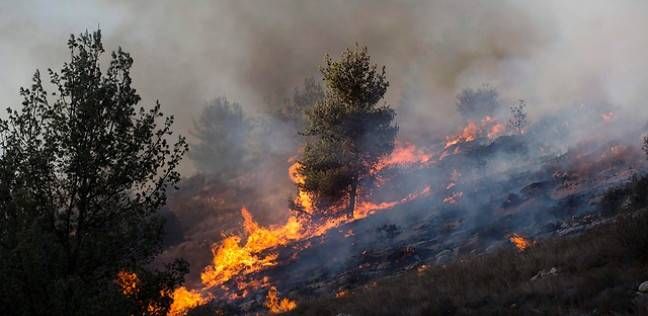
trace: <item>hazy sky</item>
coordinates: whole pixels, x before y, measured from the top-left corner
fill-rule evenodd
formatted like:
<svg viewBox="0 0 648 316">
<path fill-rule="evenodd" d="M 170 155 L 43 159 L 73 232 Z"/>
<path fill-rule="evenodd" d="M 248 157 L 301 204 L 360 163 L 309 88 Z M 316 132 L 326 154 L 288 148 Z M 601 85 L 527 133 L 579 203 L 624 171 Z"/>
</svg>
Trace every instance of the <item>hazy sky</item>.
<svg viewBox="0 0 648 316">
<path fill-rule="evenodd" d="M 165 109 L 177 116 L 180 130 L 188 128 L 193 118 L 206 101 L 222 95 L 238 101 L 251 112 L 266 105 L 265 100 L 289 94 L 307 76 L 316 74 L 325 53 L 336 55 L 356 42 L 367 46 L 376 63 L 385 64 L 392 84 L 387 102 L 398 105 L 405 93 L 414 110 L 399 120 L 429 128 L 446 128 L 455 122 L 454 96 L 462 88 L 486 83 L 498 88 L 506 101 L 527 99 L 532 114 L 580 102 L 606 102 L 644 114 L 648 68 L 648 1 L 619 0 L 613 1 L 467 1 L 448 0 L 430 1 L 244 1 L 2 1 L 0 5 L 0 106 L 17 105 L 19 86 L 28 85 L 34 69 L 58 68 L 67 58 L 66 40 L 70 34 L 101 27 L 107 49 L 114 49 L 119 45 L 133 54 L 135 84 L 146 103 L 158 98 Z"/>
</svg>

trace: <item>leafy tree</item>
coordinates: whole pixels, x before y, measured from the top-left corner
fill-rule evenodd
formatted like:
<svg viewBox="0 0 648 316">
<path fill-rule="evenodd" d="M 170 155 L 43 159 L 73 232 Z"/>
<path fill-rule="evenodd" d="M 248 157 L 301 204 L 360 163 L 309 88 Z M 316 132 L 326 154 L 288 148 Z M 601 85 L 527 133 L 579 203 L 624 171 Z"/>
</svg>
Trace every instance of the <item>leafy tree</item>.
<svg viewBox="0 0 648 316">
<path fill-rule="evenodd" d="M 470 89 L 470 88 L 462 90 L 461 93 L 457 95 L 457 104 L 456 102 L 457 109 L 464 119 L 469 120 L 481 119 L 483 117 L 487 115 L 493 115 L 500 106 L 498 91 L 485 85 L 484 87 L 477 89 Z"/>
<path fill-rule="evenodd" d="M 176 169 L 188 146 L 180 135 L 174 143 L 169 143 L 173 118 L 161 114 L 159 102 L 149 109 L 139 107 L 140 97 L 131 85 L 130 69 L 134 59 L 120 49 L 113 53 L 105 71 L 101 69 L 101 57 L 104 52 L 100 31 L 70 37 L 68 42 L 71 58 L 58 73 L 49 69 L 50 80 L 57 91 L 53 93 L 47 92 L 37 70 L 30 88 L 19 90 L 24 100 L 18 110 L 8 109 L 8 118 L 0 121 L 0 296 L 0 315 L 106 315 L 165 314 L 171 301 L 170 293 L 182 280 L 188 265 L 179 259 L 162 270 L 151 269 L 152 260 L 160 251 L 163 222 L 156 212 L 166 202 L 166 191 L 177 183 L 180 176 Z M 124 295 L 115 278 L 121 270 L 136 273 L 139 280 L 135 295 Z"/>
<path fill-rule="evenodd" d="M 303 134 L 308 137 L 304 150 L 300 171 L 306 178 L 301 188 L 312 195 L 321 210 L 347 201 L 346 209 L 348 216 L 353 216 L 359 184 L 371 177 L 371 171 L 382 158 L 390 154 L 393 149 L 398 128 L 393 122 L 396 113 L 387 105 L 379 106 L 378 102 L 383 98 L 389 84 L 386 78 L 384 66 L 380 71 L 376 65 L 372 65 L 366 48 L 357 48 L 346 50 L 338 61 L 326 56 L 325 63 L 321 70 L 326 89 L 325 98 L 315 104 L 313 109 L 307 112 L 308 124 Z"/>
<path fill-rule="evenodd" d="M 324 91 L 321 85 L 312 77 L 307 77 L 304 81 L 302 88 L 295 88 L 293 95 L 292 100 L 283 100 L 282 105 L 275 107 L 271 107 L 277 109 L 272 114 L 280 120 L 287 122 L 291 122 L 298 130 L 302 130 L 306 119 L 305 115 L 306 111 L 313 107 L 316 103 L 324 98 Z"/>
<path fill-rule="evenodd" d="M 507 128 L 519 134 L 522 134 L 527 126 L 528 122 L 527 121 L 526 104 L 522 99 L 517 104 L 510 107 L 510 117 L 507 123 Z"/>
<path fill-rule="evenodd" d="M 205 173 L 218 176 L 224 179 L 236 176 L 245 165 L 245 162 L 249 159 L 247 149 L 250 133 L 252 126 L 251 122 L 245 115 L 241 107 L 238 103 L 228 101 L 225 97 L 219 97 L 204 108 L 198 120 L 194 122 L 194 135 L 199 142 L 192 145 L 188 156 L 195 162 L 197 168 Z"/>
</svg>

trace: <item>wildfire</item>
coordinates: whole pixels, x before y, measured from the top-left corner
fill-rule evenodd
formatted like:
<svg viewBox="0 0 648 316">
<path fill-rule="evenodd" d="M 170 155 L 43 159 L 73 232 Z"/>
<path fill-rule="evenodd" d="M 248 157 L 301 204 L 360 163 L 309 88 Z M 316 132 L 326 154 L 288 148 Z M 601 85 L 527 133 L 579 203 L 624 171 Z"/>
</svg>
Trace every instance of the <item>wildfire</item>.
<svg viewBox="0 0 648 316">
<path fill-rule="evenodd" d="M 506 130 L 506 128 L 504 124 L 498 122 L 494 125 L 492 126 L 488 132 L 487 137 L 492 140 L 502 135 Z"/>
<path fill-rule="evenodd" d="M 509 238 L 510 242 L 514 244 L 518 251 L 523 251 L 527 249 L 527 248 L 531 246 L 532 242 L 527 239 L 521 235 L 514 233 Z"/>
<path fill-rule="evenodd" d="M 443 199 L 443 203 L 448 204 L 456 204 L 463 196 L 463 192 L 456 192 L 448 196 Z"/>
<path fill-rule="evenodd" d="M 506 132 L 506 126 L 492 117 L 487 115 L 479 123 L 474 121 L 469 121 L 465 127 L 457 135 L 448 137 L 446 139 L 445 150 L 454 145 L 473 141 L 481 137 L 488 137 L 488 139 L 492 140 L 502 135 Z"/>
<path fill-rule="evenodd" d="M 116 281 L 125 296 L 130 296 L 138 292 L 138 288 L 139 280 L 138 276 L 134 273 L 125 271 L 121 271 L 117 273 Z"/>
<path fill-rule="evenodd" d="M 287 298 L 280 298 L 277 289 L 274 287 L 270 287 L 266 299 L 265 305 L 271 313 L 278 314 L 287 312 L 292 310 L 297 307 L 297 303 L 294 301 Z"/>
<path fill-rule="evenodd" d="M 602 119 L 605 123 L 608 123 L 612 121 L 615 117 L 615 113 L 610 111 L 611 112 L 605 112 L 600 115 Z"/>
<path fill-rule="evenodd" d="M 301 206 L 305 212 L 309 213 L 313 213 L 313 202 L 309 194 L 299 188 L 299 186 L 305 184 L 305 177 L 299 173 L 300 166 L 299 162 L 294 162 L 289 168 L 289 176 L 292 182 L 298 186 L 298 194 L 294 201 L 295 205 Z"/>
<path fill-rule="evenodd" d="M 394 149 L 391 154 L 387 158 L 382 160 L 375 169 L 378 171 L 383 169 L 388 166 L 400 165 L 409 164 L 416 164 L 414 163 L 425 164 L 432 161 L 432 154 L 427 152 L 426 151 L 416 147 L 414 144 L 407 142 L 396 142 Z"/>
<path fill-rule="evenodd" d="M 260 226 L 253 220 L 252 216 L 246 208 L 242 208 L 241 212 L 244 220 L 244 227 L 248 236 L 245 244 L 241 245 L 241 238 L 237 236 L 230 236 L 224 239 L 219 246 L 212 249 L 213 257 L 213 264 L 206 267 L 201 274 L 201 280 L 205 286 L 210 287 L 222 284 L 241 273 L 248 274 L 276 264 L 277 254 L 272 253 L 265 255 L 259 254 L 264 250 L 285 244 L 290 241 L 298 239 L 302 236 L 301 231 L 301 224 L 295 216 L 291 216 L 285 225 L 281 226 L 265 228 Z"/>
<path fill-rule="evenodd" d="M 167 316 L 180 316 L 185 315 L 192 308 L 205 304 L 211 299 L 211 295 L 206 297 L 197 291 L 189 290 L 184 287 L 180 287 L 175 290 L 172 295 L 173 303 L 171 304 L 169 312 L 168 311 Z"/>
<path fill-rule="evenodd" d="M 177 296 L 177 305 L 172 306 L 173 316 L 180 315 L 191 308 L 205 303 L 213 297 L 200 294 L 216 286 L 225 291 L 224 299 L 234 300 L 244 297 L 252 290 L 262 288 L 269 288 L 265 306 L 273 313 L 280 313 L 290 311 L 296 307 L 296 302 L 286 298 L 280 299 L 276 289 L 265 276 L 262 281 L 245 279 L 245 277 L 278 264 L 278 254 L 271 249 L 293 242 L 323 235 L 328 231 L 346 223 L 366 217 L 377 211 L 410 201 L 430 192 L 430 186 L 423 190 L 409 195 L 399 200 L 375 203 L 360 198 L 356 206 L 353 219 L 343 216 L 314 220 L 310 216 L 291 215 L 283 225 L 260 226 L 254 219 L 252 215 L 244 206 L 241 210 L 244 236 L 229 235 L 219 243 L 212 246 L 212 262 L 201 272 L 201 280 L 204 288 L 199 291 L 188 290 L 183 287 L 174 292 L 174 305 Z M 386 167 L 394 165 L 431 162 L 432 155 L 408 143 L 397 143 L 395 150 L 391 155 L 379 163 L 379 167 L 374 172 Z M 308 213 L 312 213 L 314 209 L 313 201 L 308 193 L 298 189 L 294 203 Z M 305 183 L 306 178 L 299 173 L 300 163 L 295 161 L 288 169 L 289 178 L 298 186 Z M 309 242 L 294 250 L 298 252 L 310 246 Z M 354 233 L 350 230 L 345 235 L 350 236 Z M 235 287 L 228 285 L 231 280 Z"/>
<path fill-rule="evenodd" d="M 338 298 L 343 298 L 347 296 L 348 296 L 349 292 L 347 289 L 343 289 L 341 290 L 337 292 L 336 291 L 335 297 Z"/>
<path fill-rule="evenodd" d="M 453 137 L 448 137 L 446 140 L 446 144 L 444 150 L 454 145 L 461 143 L 473 141 L 477 138 L 477 133 L 480 131 L 477 125 L 474 121 L 470 121 L 464 129 L 460 133 Z"/>
<path fill-rule="evenodd" d="M 205 304 L 212 298 L 211 295 L 204 296 L 200 292 L 186 289 L 184 286 L 176 289 L 171 293 L 172 303 L 166 316 L 184 316 L 192 308 Z M 139 289 L 139 278 L 136 273 L 125 271 L 121 271 L 117 273 L 116 281 L 125 296 L 131 296 L 138 293 Z M 150 302 L 146 309 L 155 315 L 155 312 L 159 313 L 159 308 Z M 161 292 L 162 296 L 168 296 L 168 292 L 166 291 Z"/>
</svg>

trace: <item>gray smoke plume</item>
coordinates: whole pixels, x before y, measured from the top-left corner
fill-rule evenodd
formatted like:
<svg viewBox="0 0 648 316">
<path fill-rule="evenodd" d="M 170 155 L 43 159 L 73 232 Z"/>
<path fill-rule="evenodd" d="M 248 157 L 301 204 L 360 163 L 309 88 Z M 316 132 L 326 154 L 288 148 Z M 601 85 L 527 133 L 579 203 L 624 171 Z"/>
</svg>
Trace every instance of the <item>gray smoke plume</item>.
<svg viewBox="0 0 648 316">
<path fill-rule="evenodd" d="M 398 119 L 403 137 L 430 137 L 455 126 L 460 118 L 454 107 L 456 94 L 463 88 L 488 84 L 498 89 L 504 103 L 511 104 L 520 99 L 527 100 L 531 120 L 543 112 L 591 102 L 606 103 L 625 109 L 641 110 L 646 90 L 643 86 L 648 72 L 648 38 L 644 35 L 648 22 L 648 3 L 640 1 L 545 1 L 532 3 L 515 1 L 480 2 L 447 0 L 427 1 L 281 1 L 263 2 L 241 1 L 182 2 L 172 1 L 73 1 L 62 3 L 35 0 L 0 3 L 0 105 L 11 106 L 18 105 L 17 87 L 28 84 L 34 68 L 58 67 L 67 57 L 65 42 L 69 34 L 101 27 L 107 40 L 106 47 L 122 46 L 135 56 L 135 84 L 146 101 L 160 100 L 167 111 L 176 115 L 180 129 L 186 134 L 204 104 L 221 95 L 238 102 L 252 115 L 267 110 L 268 101 L 285 97 L 308 76 L 316 75 L 325 54 L 337 55 L 345 48 L 357 43 L 368 46 L 375 63 L 386 65 L 391 85 L 386 102 L 403 109 Z"/>
<path fill-rule="evenodd" d="M 178 132 L 189 136 L 205 105 L 221 96 L 242 106 L 244 115 L 263 126 L 252 131 L 261 153 L 274 155 L 272 159 L 263 159 L 261 168 L 244 167 L 250 174 L 225 181 L 195 177 L 183 183 L 184 189 L 171 199 L 171 231 L 180 231 L 176 246 L 168 249 L 167 257 L 183 256 L 192 262 L 192 280 L 197 280 L 202 267 L 210 262 L 209 246 L 224 232 L 235 232 L 240 223 L 240 206 L 247 205 L 262 223 L 279 223 L 288 212 L 280 213 L 295 192 L 285 172 L 289 164 L 285 156 L 296 154 L 297 132 L 280 119 L 263 114 L 277 112 L 273 107 L 290 98 L 306 77 L 316 77 L 325 54 L 336 56 L 356 43 L 367 46 L 373 62 L 385 66 L 391 83 L 385 102 L 396 107 L 401 138 L 423 145 L 434 144 L 464 123 L 456 107 L 456 96 L 465 88 L 479 89 L 483 84 L 498 90 L 498 101 L 504 110 L 524 98 L 532 126 L 527 135 L 533 151 L 550 139 L 559 152 L 567 152 L 567 146 L 585 139 L 617 136 L 645 122 L 648 74 L 648 2 L 630 0 L 464 1 L 460 0 L 362 1 L 277 0 L 273 1 L 107 1 L 64 1 L 28 0 L 0 2 L 0 103 L 2 107 L 19 105 L 18 86 L 27 86 L 35 69 L 57 68 L 69 58 L 66 44 L 69 34 L 102 28 L 107 49 L 122 47 L 134 56 L 134 86 L 149 105 L 159 99 L 165 111 L 176 116 Z M 482 163 L 490 173 L 474 175 L 464 171 L 466 209 L 481 209 L 487 194 L 467 191 L 489 177 L 506 184 L 512 169 L 526 169 L 525 159 L 497 150 L 502 142 L 494 144 L 490 161 L 465 159 L 472 164 Z M 442 200 L 452 167 L 433 173 L 407 177 L 396 183 L 403 188 L 415 187 L 420 183 L 435 184 Z M 617 120 L 617 124 L 602 125 L 601 115 Z M 184 170 L 187 176 L 195 171 L 188 158 Z M 627 143 L 639 144 L 633 135 Z M 466 218 L 479 222 L 482 218 L 475 216 Z"/>
</svg>

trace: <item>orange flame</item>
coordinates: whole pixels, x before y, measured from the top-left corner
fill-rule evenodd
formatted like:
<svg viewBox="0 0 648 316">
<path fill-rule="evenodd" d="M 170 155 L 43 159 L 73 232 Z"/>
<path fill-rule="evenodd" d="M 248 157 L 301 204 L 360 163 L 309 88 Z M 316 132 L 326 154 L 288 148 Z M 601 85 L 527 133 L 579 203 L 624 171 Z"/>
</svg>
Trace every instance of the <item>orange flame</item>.
<svg viewBox="0 0 648 316">
<path fill-rule="evenodd" d="M 487 137 L 492 140 L 502 135 L 506 132 L 506 125 L 487 115 L 478 123 L 474 121 L 469 121 L 465 127 L 457 135 L 446 138 L 445 150 L 454 145 L 473 141 L 480 137 Z"/>
<path fill-rule="evenodd" d="M 200 292 L 186 289 L 184 286 L 176 289 L 171 293 L 172 303 L 166 316 L 184 316 L 192 308 L 205 304 L 212 298 L 211 295 L 203 296 Z M 127 296 L 131 296 L 135 294 L 139 291 L 139 279 L 136 273 L 125 271 L 121 271 L 117 273 L 116 281 L 122 290 L 122 293 Z M 150 302 L 146 309 L 152 313 L 159 313 L 159 308 Z M 164 290 L 160 293 L 164 296 L 168 296 L 168 292 Z"/>
<path fill-rule="evenodd" d="M 366 217 L 379 210 L 388 208 L 412 200 L 430 192 L 430 186 L 419 192 L 411 194 L 400 200 L 380 203 L 374 203 L 360 199 L 357 204 L 353 219 L 342 216 L 315 221 L 309 216 L 290 216 L 283 225 L 273 225 L 266 227 L 259 225 L 253 218 L 251 213 L 245 208 L 241 209 L 245 236 L 228 236 L 219 243 L 212 246 L 213 262 L 202 270 L 201 279 L 204 287 L 203 291 L 218 286 L 226 292 L 225 299 L 236 299 L 247 296 L 250 290 L 258 288 L 269 288 L 266 306 L 273 313 L 285 312 L 295 308 L 296 302 L 286 299 L 279 299 L 276 289 L 270 286 L 268 280 L 264 278 L 263 282 L 245 280 L 244 276 L 261 271 L 277 264 L 278 254 L 268 250 L 296 241 L 323 235 L 328 231 L 345 223 Z M 406 143 L 402 145 L 398 145 L 393 154 L 379 163 L 380 168 L 392 165 L 414 163 L 425 163 L 431 161 L 431 155 L 411 144 Z M 308 193 L 298 189 L 297 196 L 294 201 L 296 205 L 301 206 L 307 213 L 312 213 L 314 208 L 313 201 Z M 179 292 L 179 301 L 188 301 L 178 306 L 189 306 L 197 302 L 202 302 L 206 299 L 197 292 L 188 292 L 193 295 L 183 292 Z M 298 185 L 305 183 L 306 178 L 299 173 L 300 162 L 295 162 L 289 168 L 289 175 L 292 182 Z M 232 293 L 225 283 L 232 279 L 240 293 Z M 300 251 L 310 246 L 309 242 L 294 250 Z M 346 236 L 352 235 L 350 230 Z"/>
<path fill-rule="evenodd" d="M 200 292 L 193 290 L 189 290 L 184 287 L 179 288 L 175 289 L 172 295 L 173 302 L 171 305 L 167 316 L 181 316 L 186 315 L 189 310 L 198 306 L 206 304 L 211 298 L 211 295 L 203 296 Z"/>
<path fill-rule="evenodd" d="M 504 124 L 497 122 L 489 129 L 487 136 L 488 138 L 492 140 L 502 135 L 506 130 L 506 128 Z"/>
<path fill-rule="evenodd" d="M 299 173 L 300 163 L 295 161 L 289 168 L 289 176 L 292 182 L 298 186 L 298 194 L 294 201 L 295 204 L 302 207 L 304 211 L 310 214 L 313 213 L 313 203 L 312 199 L 308 193 L 302 190 L 299 186 L 305 184 L 305 177 Z"/>
<path fill-rule="evenodd" d="M 408 164 L 416 164 L 414 163 L 424 164 L 430 162 L 432 158 L 432 154 L 428 153 L 421 149 L 417 148 L 414 144 L 407 142 L 402 143 L 400 142 L 396 142 L 394 149 L 390 155 L 386 158 L 381 161 L 376 169 L 380 170 L 388 166 Z"/>
<path fill-rule="evenodd" d="M 514 244 L 518 251 L 523 251 L 527 249 L 533 243 L 521 235 L 514 233 L 509 238 L 510 242 Z"/>
<path fill-rule="evenodd" d="M 275 287 L 271 287 L 268 292 L 266 299 L 265 305 L 271 313 L 276 314 L 284 313 L 292 310 L 297 307 L 297 303 L 294 301 L 287 298 L 280 298 L 277 290 Z"/>
<path fill-rule="evenodd" d="M 477 124 L 473 121 L 469 121 L 467 125 L 460 133 L 453 137 L 448 137 L 446 140 L 446 144 L 444 150 L 452 146 L 460 143 L 469 142 L 475 140 L 479 131 Z"/>
</svg>

